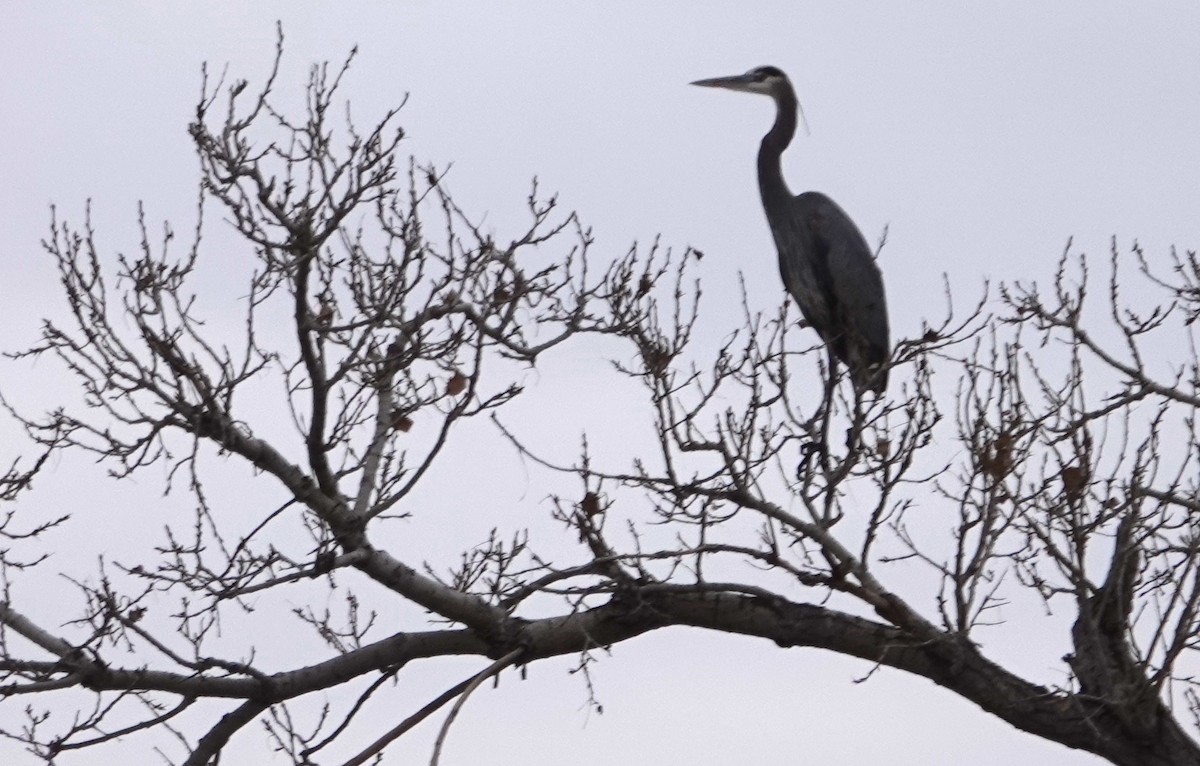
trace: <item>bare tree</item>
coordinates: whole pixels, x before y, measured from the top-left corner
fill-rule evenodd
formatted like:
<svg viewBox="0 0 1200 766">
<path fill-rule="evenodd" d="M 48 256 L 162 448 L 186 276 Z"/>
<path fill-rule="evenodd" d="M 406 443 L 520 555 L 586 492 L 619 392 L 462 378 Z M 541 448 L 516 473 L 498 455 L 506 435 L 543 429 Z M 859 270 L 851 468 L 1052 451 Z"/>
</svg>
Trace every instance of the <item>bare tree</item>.
<svg viewBox="0 0 1200 766">
<path fill-rule="evenodd" d="M 82 399 L 37 416 L 6 399 L 6 407 L 42 450 L 1 477 L 4 595 L 0 610 L 5 735 L 50 763 L 128 737 L 173 732 L 173 763 L 209 764 L 254 721 L 294 763 L 365 763 L 447 703 L 457 707 L 482 681 L 551 656 L 590 653 L 663 626 L 691 626 L 837 652 L 925 677 L 1026 732 L 1124 764 L 1196 764 L 1200 706 L 1194 676 L 1200 576 L 1197 415 L 1200 381 L 1192 324 L 1200 310 L 1200 264 L 1193 253 L 1158 262 L 1113 248 L 1104 292 L 1093 309 L 1087 258 L 1066 252 L 1050 289 L 1017 284 L 897 345 L 889 396 L 856 401 L 845 381 L 823 402 L 820 360 L 786 308 L 764 314 L 749 308 L 713 356 L 698 351 L 692 337 L 701 302 L 692 271 L 702 253 L 636 248 L 612 260 L 596 254 L 589 229 L 533 188 L 527 229 L 501 241 L 456 205 L 438 170 L 402 160 L 396 110 L 361 132 L 336 100 L 346 66 L 313 68 L 300 116 L 276 108 L 274 73 L 260 90 L 206 80 L 191 133 L 201 164 L 201 214 L 214 207 L 232 224 L 255 268 L 237 292 L 247 313 L 236 335 L 203 317 L 193 286 L 199 263 L 233 256 L 206 251 L 201 222 L 182 254 L 169 227 L 157 242 L 143 220 L 140 254 L 113 260 L 99 252 L 91 230 L 55 220 L 45 247 L 58 266 L 71 321 L 46 323 L 40 343 L 13 357 L 51 356 L 74 377 Z M 574 497 L 556 496 L 550 510 L 577 543 L 569 557 L 543 555 L 520 529 L 501 529 L 456 562 L 406 560 L 382 541 L 457 433 L 473 419 L 487 425 L 501 447 L 579 482 Z M 44 557 L 59 527 L 90 523 L 85 512 L 33 524 L 22 517 L 22 498 L 53 453 L 89 453 L 108 465 L 114 481 L 165 466 L 168 486 L 192 494 L 196 517 L 170 527 L 139 562 L 104 562 L 95 579 L 76 582 L 86 607 L 50 626 L 28 618 L 29 582 L 54 565 Z M 541 453 L 505 414 L 524 393 L 525 370 L 560 347 L 591 343 L 601 335 L 621 343 L 615 370 L 643 386 L 658 448 L 622 458 Z M 253 654 L 222 655 L 218 626 L 309 581 L 347 605 L 345 615 L 300 608 L 294 618 L 322 639 L 328 656 L 283 672 L 261 671 Z M 1048 689 L 990 661 L 983 645 L 1004 604 L 1017 593 L 1034 593 L 1051 610 L 1075 615 L 1061 684 Z M 346 734 L 379 689 L 413 663 L 446 655 L 479 655 L 481 669 L 369 742 Z M 214 454 L 253 468 L 280 501 L 248 521 L 209 501 L 213 475 L 198 466 Z M 289 705 L 342 685 L 355 699 L 304 728 L 289 715 Z M 364 577 L 405 609 L 400 632 L 358 606 Z M 203 729 L 179 726 L 184 711 L 203 699 L 221 703 Z M 931 590 L 902 596 L 895 578 L 919 569 Z M 272 390 L 289 427 L 280 427 L 263 397 Z M 1121 290 L 1135 280 L 1148 305 L 1134 306 Z"/>
</svg>

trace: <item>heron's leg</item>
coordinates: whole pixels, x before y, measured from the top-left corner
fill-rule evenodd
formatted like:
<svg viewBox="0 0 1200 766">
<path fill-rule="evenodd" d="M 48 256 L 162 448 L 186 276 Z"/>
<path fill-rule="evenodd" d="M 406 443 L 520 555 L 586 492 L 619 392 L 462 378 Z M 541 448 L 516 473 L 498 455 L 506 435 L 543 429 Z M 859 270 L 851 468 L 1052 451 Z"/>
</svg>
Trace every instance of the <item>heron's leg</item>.
<svg viewBox="0 0 1200 766">
<path fill-rule="evenodd" d="M 822 400 L 814 416 L 803 424 L 805 433 L 811 438 L 801 445 L 801 458 L 796 468 L 796 482 L 806 485 L 811 481 L 813 466 L 811 461 L 815 455 L 819 456 L 821 471 L 828 477 L 830 469 L 830 462 L 828 444 L 828 437 L 837 378 L 837 360 L 830 351 L 828 357 L 827 377 L 825 381 Z"/>
<path fill-rule="evenodd" d="M 848 455 L 853 455 L 861 445 L 863 428 L 865 422 L 863 400 L 864 391 L 856 386 L 854 390 L 854 399 L 851 423 L 846 433 L 846 447 Z"/>
<path fill-rule="evenodd" d="M 820 414 L 821 419 L 818 448 L 820 452 L 822 470 L 828 477 L 830 470 L 829 442 L 828 438 L 830 424 L 832 416 L 838 371 L 838 361 L 830 349 L 827 356 L 828 360 L 828 376 L 826 382 Z"/>
</svg>

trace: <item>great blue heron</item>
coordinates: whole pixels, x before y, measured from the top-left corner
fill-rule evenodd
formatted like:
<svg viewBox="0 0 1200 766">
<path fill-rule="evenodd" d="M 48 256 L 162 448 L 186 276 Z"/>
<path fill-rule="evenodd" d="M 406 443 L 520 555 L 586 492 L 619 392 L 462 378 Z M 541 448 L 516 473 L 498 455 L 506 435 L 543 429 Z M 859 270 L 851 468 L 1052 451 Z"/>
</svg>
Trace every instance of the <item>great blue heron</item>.
<svg viewBox="0 0 1200 766">
<path fill-rule="evenodd" d="M 794 136 L 797 120 L 797 101 L 793 87 L 784 72 L 774 66 L 763 66 L 741 75 L 700 80 L 691 84 L 769 95 L 778 107 L 774 125 L 763 138 L 758 155 L 758 181 L 763 205 L 778 252 L 780 272 L 785 286 L 796 301 L 805 319 L 818 333 L 834 357 L 847 365 L 855 389 L 883 393 L 888 375 L 889 335 L 885 296 L 881 274 L 865 238 L 847 214 L 835 202 L 822 193 L 810 191 L 793 196 L 782 176 L 781 155 Z"/>
</svg>

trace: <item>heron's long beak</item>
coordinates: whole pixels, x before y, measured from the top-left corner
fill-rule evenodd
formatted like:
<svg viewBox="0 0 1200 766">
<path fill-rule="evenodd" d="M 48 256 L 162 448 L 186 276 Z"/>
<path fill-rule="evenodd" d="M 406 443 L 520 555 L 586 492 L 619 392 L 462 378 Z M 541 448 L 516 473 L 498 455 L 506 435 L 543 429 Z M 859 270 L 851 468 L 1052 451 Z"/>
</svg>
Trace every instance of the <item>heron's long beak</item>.
<svg viewBox="0 0 1200 766">
<path fill-rule="evenodd" d="M 703 79 L 690 83 L 697 86 L 721 88 L 739 91 L 751 91 L 756 81 L 751 76 L 743 74 L 732 76 Z"/>
</svg>

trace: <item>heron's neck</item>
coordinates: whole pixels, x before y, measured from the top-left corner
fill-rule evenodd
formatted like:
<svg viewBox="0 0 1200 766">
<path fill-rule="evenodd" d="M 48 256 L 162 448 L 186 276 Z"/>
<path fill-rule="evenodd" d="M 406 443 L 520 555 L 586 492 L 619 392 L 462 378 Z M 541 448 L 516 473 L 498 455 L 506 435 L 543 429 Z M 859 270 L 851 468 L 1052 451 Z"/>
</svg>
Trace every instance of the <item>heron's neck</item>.
<svg viewBox="0 0 1200 766">
<path fill-rule="evenodd" d="M 776 99 L 777 113 L 774 125 L 762 140 L 758 157 L 758 172 L 761 196 L 768 215 L 773 214 L 772 205 L 791 201 L 792 195 L 783 177 L 781 163 L 781 155 L 789 144 L 795 132 L 797 121 L 797 102 L 793 93 L 784 93 Z"/>
</svg>

